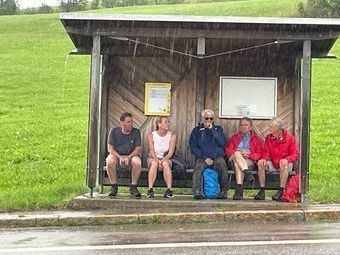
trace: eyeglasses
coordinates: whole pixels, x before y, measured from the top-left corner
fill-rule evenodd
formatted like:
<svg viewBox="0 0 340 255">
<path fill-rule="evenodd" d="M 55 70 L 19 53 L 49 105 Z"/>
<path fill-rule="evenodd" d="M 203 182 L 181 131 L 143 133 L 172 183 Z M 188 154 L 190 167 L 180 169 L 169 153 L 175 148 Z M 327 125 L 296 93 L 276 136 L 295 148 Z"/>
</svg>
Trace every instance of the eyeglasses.
<svg viewBox="0 0 340 255">
<path fill-rule="evenodd" d="M 213 120 L 215 118 L 211 117 L 205 117 L 205 120 Z"/>
</svg>

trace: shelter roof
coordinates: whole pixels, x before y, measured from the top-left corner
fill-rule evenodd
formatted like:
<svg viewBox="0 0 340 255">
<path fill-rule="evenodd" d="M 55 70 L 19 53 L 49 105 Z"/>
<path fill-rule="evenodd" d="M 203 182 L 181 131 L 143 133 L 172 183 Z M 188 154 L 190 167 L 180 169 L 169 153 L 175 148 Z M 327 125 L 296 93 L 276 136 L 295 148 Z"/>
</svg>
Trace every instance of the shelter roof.
<svg viewBox="0 0 340 255">
<path fill-rule="evenodd" d="M 340 19 L 264 17 L 238 17 L 154 15 L 93 14 L 86 13 L 61 13 L 60 19 L 79 53 L 90 53 L 92 48 L 92 36 L 101 35 L 101 48 L 103 54 L 122 55 L 149 56 L 172 54 L 180 51 L 191 56 L 197 56 L 198 38 L 205 38 L 205 56 L 212 56 L 222 52 L 232 52 L 232 54 L 243 54 L 245 49 L 257 54 L 268 54 L 290 57 L 295 53 L 301 52 L 303 40 L 312 40 L 312 57 L 326 56 L 340 33 Z"/>
</svg>

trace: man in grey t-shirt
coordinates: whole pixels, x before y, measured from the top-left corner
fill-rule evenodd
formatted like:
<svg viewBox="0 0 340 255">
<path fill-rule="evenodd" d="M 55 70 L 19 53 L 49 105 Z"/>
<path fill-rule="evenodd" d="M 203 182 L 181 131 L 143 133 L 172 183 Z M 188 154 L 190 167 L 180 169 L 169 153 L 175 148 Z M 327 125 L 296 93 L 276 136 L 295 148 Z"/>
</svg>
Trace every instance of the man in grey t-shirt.
<svg viewBox="0 0 340 255">
<path fill-rule="evenodd" d="M 108 141 L 108 150 L 109 154 L 106 160 L 107 171 L 111 184 L 111 191 L 108 196 L 116 196 L 118 191 L 117 178 L 117 168 L 118 164 L 122 166 L 129 167 L 131 170 L 131 179 L 130 194 L 140 199 L 141 195 L 137 188 L 137 184 L 141 171 L 141 160 L 139 156 L 141 149 L 141 135 L 139 129 L 133 127 L 133 117 L 131 113 L 126 112 L 121 115 L 120 120 L 120 127 L 115 127 L 111 129 L 109 134 Z"/>
</svg>

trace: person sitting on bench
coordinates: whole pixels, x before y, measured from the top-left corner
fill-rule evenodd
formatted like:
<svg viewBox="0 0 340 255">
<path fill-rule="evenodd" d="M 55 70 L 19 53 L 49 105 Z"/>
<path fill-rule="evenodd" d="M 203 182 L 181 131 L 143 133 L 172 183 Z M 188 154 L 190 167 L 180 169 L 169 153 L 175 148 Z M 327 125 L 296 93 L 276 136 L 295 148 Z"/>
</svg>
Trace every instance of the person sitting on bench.
<svg viewBox="0 0 340 255">
<path fill-rule="evenodd" d="M 254 198 L 256 200 L 265 200 L 265 171 L 280 171 L 280 187 L 276 194 L 272 195 L 272 200 L 278 201 L 282 195 L 287 182 L 288 176 L 288 171 L 291 171 L 293 168 L 293 164 L 298 158 L 299 154 L 299 150 L 295 138 L 287 130 L 283 128 L 284 124 L 282 119 L 278 118 L 273 118 L 269 123 L 269 134 L 266 136 L 261 159 L 258 162 L 258 175 L 260 186 L 260 190 Z"/>
<path fill-rule="evenodd" d="M 125 112 L 120 115 L 120 127 L 113 127 L 110 131 L 108 139 L 108 150 L 109 154 L 106 159 L 106 163 L 108 176 L 111 183 L 111 191 L 108 196 L 116 196 L 118 191 L 117 178 L 117 170 L 118 164 L 123 167 L 129 167 L 131 170 L 131 179 L 130 194 L 136 198 L 140 198 L 141 194 L 137 188 L 137 184 L 141 171 L 141 160 L 139 156 L 141 152 L 141 135 L 139 129 L 133 127 L 133 117 L 131 113 Z"/>
<path fill-rule="evenodd" d="M 226 154 L 229 159 L 228 163 L 230 164 L 231 169 L 235 169 L 236 181 L 236 186 L 235 193 L 233 197 L 234 200 L 243 200 L 243 179 L 249 182 L 254 181 L 254 177 L 250 171 L 254 169 L 256 163 L 261 157 L 262 146 L 259 138 L 256 133 L 252 129 L 252 121 L 249 117 L 244 117 L 240 119 L 240 123 L 239 132 L 232 136 L 227 145 L 225 149 Z"/>
<path fill-rule="evenodd" d="M 154 183 L 156 179 L 158 170 L 163 172 L 163 175 L 167 188 L 163 196 L 165 198 L 173 198 L 172 183 L 172 171 L 171 173 L 172 164 L 171 159 L 174 153 L 176 145 L 177 135 L 169 131 L 170 123 L 168 117 L 158 117 L 156 121 L 156 130 L 151 133 L 148 133 L 147 137 L 149 152 L 148 164 L 149 168 L 148 175 L 148 185 L 147 198 L 153 198 L 155 194 L 153 188 Z"/>
<path fill-rule="evenodd" d="M 196 158 L 195 167 L 193 175 L 193 183 L 194 199 L 203 199 L 202 184 L 202 176 L 203 170 L 209 166 L 215 169 L 219 175 L 220 191 L 219 198 L 222 199 L 227 199 L 228 181 L 228 170 L 226 165 L 224 148 L 227 141 L 222 127 L 214 124 L 214 112 L 209 109 L 204 109 L 201 114 L 203 123 L 195 127 L 192 131 L 189 140 L 190 149 Z"/>
</svg>

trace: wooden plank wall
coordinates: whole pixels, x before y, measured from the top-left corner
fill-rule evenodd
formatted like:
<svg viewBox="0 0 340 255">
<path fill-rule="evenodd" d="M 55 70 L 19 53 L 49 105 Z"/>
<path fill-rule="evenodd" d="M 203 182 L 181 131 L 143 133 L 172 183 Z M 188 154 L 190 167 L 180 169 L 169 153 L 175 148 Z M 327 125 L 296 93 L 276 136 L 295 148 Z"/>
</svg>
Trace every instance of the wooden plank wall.
<svg viewBox="0 0 340 255">
<path fill-rule="evenodd" d="M 190 133 L 197 123 L 195 118 L 196 92 L 196 68 L 195 61 L 189 57 L 177 56 L 173 55 L 172 57 L 160 57 L 156 58 L 142 57 L 108 57 L 105 66 L 105 74 L 104 81 L 108 83 L 108 98 L 107 133 L 112 126 L 118 126 L 120 114 L 125 111 L 131 112 L 135 120 L 135 126 L 141 130 L 143 151 L 142 155 L 144 167 L 146 163 L 147 154 L 146 134 L 154 129 L 155 117 L 144 116 L 144 82 L 172 82 L 171 129 L 178 134 L 178 143 L 177 147 L 178 153 L 193 164 L 193 158 L 188 146 Z M 229 57 L 224 56 L 205 61 L 205 98 L 203 99 L 205 107 L 213 109 L 218 117 L 219 85 L 219 76 L 255 76 L 278 77 L 278 116 L 284 120 L 289 131 L 293 132 L 295 127 L 294 114 L 294 105 L 295 99 L 294 84 L 296 84 L 297 74 L 295 63 L 295 59 L 278 59 Z M 220 119 L 216 117 L 216 123 L 223 126 L 225 133 L 229 137 L 238 130 L 238 120 L 232 119 Z M 256 131 L 263 137 L 268 133 L 267 120 L 254 120 Z"/>
<path fill-rule="evenodd" d="M 170 58 L 160 58 L 142 57 L 136 58 L 114 57 L 110 57 L 106 65 L 106 77 L 105 81 L 108 82 L 109 89 L 108 104 L 107 127 L 108 133 L 112 126 L 119 126 L 119 118 L 121 113 L 125 111 L 131 112 L 134 116 L 135 126 L 141 130 L 143 151 L 142 154 L 143 160 L 143 164 L 146 165 L 146 160 L 148 156 L 146 138 L 147 133 L 155 130 L 155 121 L 157 117 L 147 116 L 144 115 L 144 87 L 145 82 L 168 82 L 172 83 L 172 99 L 170 123 L 171 123 L 171 130 L 178 134 L 178 141 L 177 150 L 180 155 L 191 160 L 192 156 L 188 151 L 188 141 L 191 130 L 194 125 L 195 100 L 194 91 L 195 66 L 190 58 L 174 56 Z"/>
</svg>

